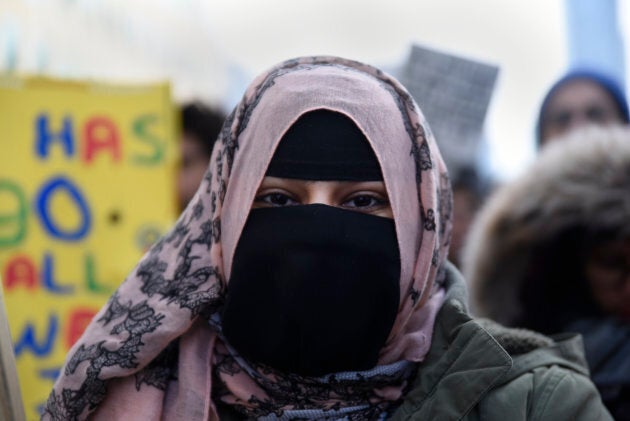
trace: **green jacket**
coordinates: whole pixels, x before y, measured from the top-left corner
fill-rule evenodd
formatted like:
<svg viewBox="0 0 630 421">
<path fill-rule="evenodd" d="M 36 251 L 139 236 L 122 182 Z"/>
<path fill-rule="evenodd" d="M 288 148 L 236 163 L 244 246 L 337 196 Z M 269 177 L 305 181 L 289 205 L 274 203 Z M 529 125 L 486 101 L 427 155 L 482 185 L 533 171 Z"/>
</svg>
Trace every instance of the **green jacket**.
<svg viewBox="0 0 630 421">
<path fill-rule="evenodd" d="M 612 420 L 602 403 L 599 394 L 591 381 L 584 357 L 581 336 L 575 335 L 555 340 L 531 331 L 505 328 L 488 320 L 473 320 L 466 310 L 467 295 L 464 281 L 455 269 L 449 265 L 445 282 L 447 292 L 444 304 L 437 316 L 430 352 L 420 366 L 414 385 L 399 408 L 393 413 L 392 420 L 494 420 L 502 421 L 535 420 L 563 421 L 568 420 Z M 243 418 L 227 407 L 219 407 L 220 420 L 237 420 Z"/>
<path fill-rule="evenodd" d="M 466 310 L 466 294 L 464 282 L 454 269 L 448 268 L 446 280 L 447 296 L 437 318 L 430 351 L 420 368 L 413 387 L 393 416 L 393 420 L 590 420 L 612 420 L 602 403 L 599 394 L 591 381 L 584 357 L 581 336 L 575 335 L 552 339 L 530 331 L 505 328 L 493 322 L 473 320 Z"/>
</svg>

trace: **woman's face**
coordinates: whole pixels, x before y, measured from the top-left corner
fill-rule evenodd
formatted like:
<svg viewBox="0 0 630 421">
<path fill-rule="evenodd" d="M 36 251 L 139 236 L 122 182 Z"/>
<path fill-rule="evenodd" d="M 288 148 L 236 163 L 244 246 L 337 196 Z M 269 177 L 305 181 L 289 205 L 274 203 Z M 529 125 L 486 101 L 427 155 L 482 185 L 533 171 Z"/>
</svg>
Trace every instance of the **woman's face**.
<svg viewBox="0 0 630 421">
<path fill-rule="evenodd" d="M 382 181 L 314 181 L 266 176 L 257 191 L 252 208 L 277 207 L 314 204 L 323 204 L 353 211 L 389 218 L 394 218 L 385 185 Z"/>
<path fill-rule="evenodd" d="M 543 143 L 550 139 L 555 138 L 576 128 L 589 124 L 607 125 L 613 123 L 622 123 L 623 119 L 611 94 L 599 84 L 587 79 L 576 79 L 566 83 L 557 90 L 549 102 L 544 113 L 541 139 Z"/>
<path fill-rule="evenodd" d="M 607 242 L 593 248 L 587 260 L 585 273 L 593 293 L 595 300 L 606 313 L 618 316 L 630 321 L 630 237 L 624 240 Z"/>
</svg>

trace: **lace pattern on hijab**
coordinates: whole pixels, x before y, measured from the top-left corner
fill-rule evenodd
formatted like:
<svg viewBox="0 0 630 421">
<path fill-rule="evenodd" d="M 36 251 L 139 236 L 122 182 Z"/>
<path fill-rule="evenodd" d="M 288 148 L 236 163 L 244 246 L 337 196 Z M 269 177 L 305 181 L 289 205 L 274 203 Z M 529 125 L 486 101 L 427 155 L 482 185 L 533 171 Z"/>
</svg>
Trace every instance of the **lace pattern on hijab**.
<svg viewBox="0 0 630 421">
<path fill-rule="evenodd" d="M 416 364 L 409 361 L 402 361 L 359 372 L 343 372 L 317 377 L 307 378 L 292 374 L 281 373 L 263 365 L 249 362 L 222 339 L 220 317 L 216 315 L 210 319 L 210 324 L 218 333 L 221 343 L 215 350 L 213 399 L 222 401 L 247 417 L 271 420 L 300 419 L 376 419 L 387 414 L 394 406 L 391 402 L 398 402 L 410 385 L 416 370 Z M 251 389 L 261 389 L 266 396 L 262 400 L 258 395 L 255 400 L 247 394 Z M 234 389 L 247 389 L 246 393 L 239 397 L 233 393 Z M 391 394 L 395 390 L 396 397 L 383 400 L 384 395 Z M 234 388 L 230 383 L 236 380 L 242 385 L 238 388 Z M 242 387 L 245 382 L 250 382 L 249 387 Z M 237 379 L 240 374 L 244 378 Z"/>
</svg>

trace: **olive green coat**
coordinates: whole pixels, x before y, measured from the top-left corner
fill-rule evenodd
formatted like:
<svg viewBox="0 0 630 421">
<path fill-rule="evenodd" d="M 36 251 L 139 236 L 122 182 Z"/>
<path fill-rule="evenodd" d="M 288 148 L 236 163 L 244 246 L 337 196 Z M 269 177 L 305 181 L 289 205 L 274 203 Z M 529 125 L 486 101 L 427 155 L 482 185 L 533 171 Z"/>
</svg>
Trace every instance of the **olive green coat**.
<svg viewBox="0 0 630 421">
<path fill-rule="evenodd" d="M 408 393 L 404 402 L 393 415 L 392 420 L 548 420 L 612 420 L 602 403 L 599 394 L 591 382 L 584 357 L 581 336 L 574 335 L 554 340 L 530 331 L 505 328 L 492 322 L 473 320 L 466 310 L 466 291 L 460 275 L 450 267 L 447 276 L 447 293 L 446 300 L 437 318 L 430 351 L 420 368 L 412 390 Z"/>
</svg>

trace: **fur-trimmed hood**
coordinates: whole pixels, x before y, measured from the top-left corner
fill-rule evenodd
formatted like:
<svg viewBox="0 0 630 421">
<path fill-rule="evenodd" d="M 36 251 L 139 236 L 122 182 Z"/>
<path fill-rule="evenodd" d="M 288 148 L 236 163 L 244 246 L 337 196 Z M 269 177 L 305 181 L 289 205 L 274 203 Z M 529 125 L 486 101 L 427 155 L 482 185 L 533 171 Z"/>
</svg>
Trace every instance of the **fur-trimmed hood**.
<svg viewBox="0 0 630 421">
<path fill-rule="evenodd" d="M 566 139 L 550 143 L 544 148 L 536 162 L 518 179 L 498 189 L 478 214 L 470 230 L 463 254 L 463 271 L 471 289 L 471 305 L 474 313 L 509 325 L 522 316 L 521 292 L 525 276 L 537 262 L 534 255 L 541 245 L 553 243 L 556 238 L 570 230 L 587 227 L 589 231 L 614 233 L 624 237 L 630 235 L 630 128 L 588 128 L 571 135 Z M 542 273 L 546 268 L 537 267 L 535 271 Z"/>
</svg>

